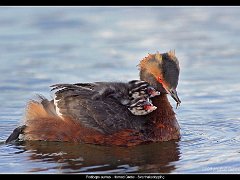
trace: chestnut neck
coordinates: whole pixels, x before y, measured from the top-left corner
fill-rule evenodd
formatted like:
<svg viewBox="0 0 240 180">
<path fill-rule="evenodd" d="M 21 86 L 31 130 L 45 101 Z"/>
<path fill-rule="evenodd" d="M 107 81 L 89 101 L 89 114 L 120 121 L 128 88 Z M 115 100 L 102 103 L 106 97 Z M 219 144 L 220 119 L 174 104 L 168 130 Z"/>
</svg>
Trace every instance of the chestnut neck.
<svg viewBox="0 0 240 180">
<path fill-rule="evenodd" d="M 176 117 L 172 107 L 167 97 L 167 96 L 166 92 L 162 86 L 151 73 L 144 69 L 140 69 L 140 79 L 147 82 L 153 87 L 161 93 L 159 96 L 155 96 L 152 100 L 153 105 L 157 107 L 158 108 L 148 115 L 148 122 L 151 124 L 161 124 L 166 125 L 171 128 L 171 127 L 178 128 L 178 125 Z"/>
<path fill-rule="evenodd" d="M 157 109 L 148 115 L 148 120 L 146 126 L 146 128 L 147 140 L 156 142 L 161 141 L 167 141 L 180 138 L 180 128 L 174 113 L 173 109 L 168 100 L 167 95 L 167 94 L 162 93 L 162 94 L 153 98 L 152 99 L 153 104 L 158 107 L 157 108 Z"/>
<path fill-rule="evenodd" d="M 169 124 L 170 121 L 176 121 L 175 112 L 174 112 L 172 107 L 167 97 L 167 94 L 161 93 L 160 95 L 153 98 L 152 97 L 152 102 L 157 108 L 156 110 L 149 114 L 149 121 L 153 122 L 154 123 Z"/>
</svg>

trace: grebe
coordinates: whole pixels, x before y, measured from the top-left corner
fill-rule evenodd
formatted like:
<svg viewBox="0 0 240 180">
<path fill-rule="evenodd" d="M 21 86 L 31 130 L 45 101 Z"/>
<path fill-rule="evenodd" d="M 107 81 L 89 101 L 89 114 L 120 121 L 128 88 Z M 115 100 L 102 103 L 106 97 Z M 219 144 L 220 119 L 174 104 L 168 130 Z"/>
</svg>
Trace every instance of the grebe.
<svg viewBox="0 0 240 180">
<path fill-rule="evenodd" d="M 180 129 L 172 107 L 168 101 L 167 94 L 170 94 L 173 99 L 177 102 L 177 107 L 181 103 L 176 90 L 178 83 L 180 69 L 178 60 L 173 51 L 165 53 L 150 54 L 140 61 L 139 67 L 140 73 L 140 81 L 132 81 L 132 89 L 131 83 L 105 82 L 88 83 L 66 84 L 61 84 L 53 85 L 53 90 L 56 90 L 54 99 L 49 100 L 40 95 L 38 100 L 31 100 L 27 106 L 24 121 L 24 125 L 16 128 L 6 141 L 6 143 L 18 139 L 20 134 L 22 140 L 62 141 L 108 145 L 131 146 L 145 143 L 167 141 L 180 138 Z M 139 97 L 146 95 L 146 91 L 139 87 L 143 84 L 149 84 L 149 89 L 161 93 L 155 93 L 150 99 L 146 98 L 140 106 L 134 105 L 131 101 L 131 97 L 135 100 Z M 141 115 L 135 115 L 131 111 L 131 107 L 144 107 L 148 102 L 151 108 L 156 107 L 151 112 Z"/>
</svg>

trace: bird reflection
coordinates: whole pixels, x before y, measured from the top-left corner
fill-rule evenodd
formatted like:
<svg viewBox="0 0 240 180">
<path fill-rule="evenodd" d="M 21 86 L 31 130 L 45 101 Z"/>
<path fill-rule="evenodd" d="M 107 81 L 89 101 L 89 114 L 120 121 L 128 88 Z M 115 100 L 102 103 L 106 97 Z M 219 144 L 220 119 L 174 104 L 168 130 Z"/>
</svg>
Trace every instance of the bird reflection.
<svg viewBox="0 0 240 180">
<path fill-rule="evenodd" d="M 63 173 L 112 173 L 171 173 L 175 169 L 174 162 L 179 160 L 180 153 L 178 146 L 178 141 L 172 141 L 142 145 L 128 148 L 122 147 L 114 147 L 85 144 L 79 144 L 59 142 L 30 141 L 29 141 L 21 142 L 21 146 L 16 146 L 17 149 L 21 148 L 24 152 L 29 154 L 29 161 L 39 162 L 40 168 L 31 169 L 29 172 L 40 172 L 49 171 L 50 169 L 54 169 L 58 172 Z M 54 163 L 55 167 L 46 168 L 46 163 L 50 164 Z"/>
</svg>

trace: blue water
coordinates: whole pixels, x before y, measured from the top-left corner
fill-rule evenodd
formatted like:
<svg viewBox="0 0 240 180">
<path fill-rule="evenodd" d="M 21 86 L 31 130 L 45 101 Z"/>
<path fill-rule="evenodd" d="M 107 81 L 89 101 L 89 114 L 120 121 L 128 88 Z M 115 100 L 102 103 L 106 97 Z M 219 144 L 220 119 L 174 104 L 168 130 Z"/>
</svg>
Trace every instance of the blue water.
<svg viewBox="0 0 240 180">
<path fill-rule="evenodd" d="M 240 7 L 0 7 L 0 14 L 0 110 L 0 173 L 137 173 L 141 172 L 170 173 L 240 173 L 240 152 L 239 148 L 240 140 L 240 115 L 239 111 L 240 93 L 240 62 L 239 58 L 240 50 L 240 25 L 239 21 Z M 103 81 L 126 81 L 138 78 L 138 69 L 136 65 L 149 53 L 164 52 L 175 49 L 181 68 L 178 90 L 179 96 L 182 102 L 180 108 L 175 110 L 181 129 L 181 140 L 150 144 L 129 148 L 64 143 L 36 142 L 30 142 L 5 145 L 4 141 L 16 126 L 20 125 L 24 115 L 24 109 L 28 100 L 34 97 L 39 92 L 50 99 L 49 86 L 56 83 L 65 83 Z M 175 108 L 175 102 L 169 97 L 171 103 Z"/>
</svg>

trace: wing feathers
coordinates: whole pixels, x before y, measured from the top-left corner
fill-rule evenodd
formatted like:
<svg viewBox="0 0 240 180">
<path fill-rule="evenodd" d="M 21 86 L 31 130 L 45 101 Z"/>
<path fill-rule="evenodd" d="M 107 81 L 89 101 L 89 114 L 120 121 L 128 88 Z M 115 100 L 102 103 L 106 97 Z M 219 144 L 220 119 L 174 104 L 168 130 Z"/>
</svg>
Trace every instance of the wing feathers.
<svg viewBox="0 0 240 180">
<path fill-rule="evenodd" d="M 129 98 L 129 89 L 130 85 L 133 86 L 133 81 L 132 83 L 113 83 L 97 82 L 95 83 L 87 83 L 65 84 L 56 84 L 51 86 L 52 90 L 56 90 L 55 95 L 54 101 L 57 101 L 57 107 L 62 116 L 70 117 L 88 127 L 90 127 L 107 134 L 126 128 L 131 128 L 136 129 L 140 128 L 142 122 L 144 122 L 144 117 L 137 117 L 131 114 L 131 113 L 127 108 L 127 106 L 123 105 L 120 100 Z M 143 82 L 134 82 L 136 84 L 143 84 Z"/>
</svg>

